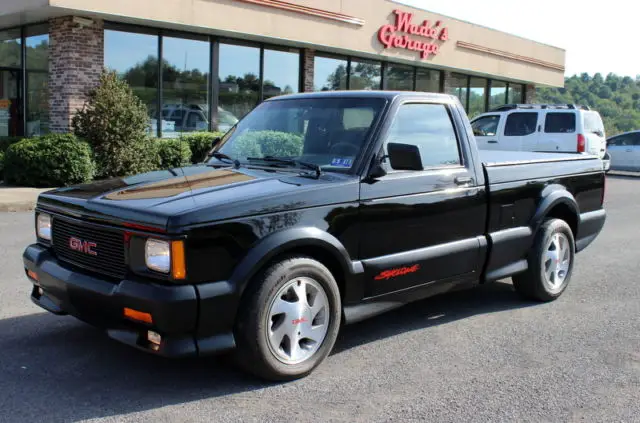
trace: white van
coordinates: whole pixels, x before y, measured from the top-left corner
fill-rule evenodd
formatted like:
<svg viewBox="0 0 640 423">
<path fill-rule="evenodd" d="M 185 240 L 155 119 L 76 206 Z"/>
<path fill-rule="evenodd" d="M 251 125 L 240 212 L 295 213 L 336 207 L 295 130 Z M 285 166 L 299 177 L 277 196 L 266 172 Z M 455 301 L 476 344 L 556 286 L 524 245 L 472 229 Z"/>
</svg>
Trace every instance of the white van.
<svg viewBox="0 0 640 423">
<path fill-rule="evenodd" d="M 492 150 L 507 150 L 553 152 L 571 152 L 597 155 L 605 161 L 605 170 L 608 170 L 609 162 L 606 152 L 606 139 L 604 126 L 598 111 L 591 111 L 588 107 L 570 104 L 564 105 L 536 104 L 509 104 L 479 115 L 472 119 L 471 123 L 479 149 Z"/>
</svg>

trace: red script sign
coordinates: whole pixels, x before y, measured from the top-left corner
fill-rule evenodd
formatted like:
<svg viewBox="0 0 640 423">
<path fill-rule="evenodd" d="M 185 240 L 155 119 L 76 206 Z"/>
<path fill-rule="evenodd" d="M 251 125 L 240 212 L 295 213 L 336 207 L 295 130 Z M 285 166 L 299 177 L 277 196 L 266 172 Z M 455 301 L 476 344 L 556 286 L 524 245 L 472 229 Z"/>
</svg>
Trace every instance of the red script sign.
<svg viewBox="0 0 640 423">
<path fill-rule="evenodd" d="M 431 54 L 436 55 L 439 51 L 439 46 L 432 41 L 448 41 L 448 29 L 445 27 L 441 27 L 442 21 L 436 21 L 433 28 L 428 20 L 424 20 L 421 26 L 412 23 L 413 14 L 397 10 L 393 10 L 396 17 L 395 25 L 388 24 L 381 27 L 378 32 L 378 40 L 387 48 L 395 47 L 420 52 L 422 60 L 428 58 Z M 417 35 L 427 39 L 423 41 L 410 38 L 409 35 Z M 398 34 L 403 32 L 404 35 Z"/>
</svg>

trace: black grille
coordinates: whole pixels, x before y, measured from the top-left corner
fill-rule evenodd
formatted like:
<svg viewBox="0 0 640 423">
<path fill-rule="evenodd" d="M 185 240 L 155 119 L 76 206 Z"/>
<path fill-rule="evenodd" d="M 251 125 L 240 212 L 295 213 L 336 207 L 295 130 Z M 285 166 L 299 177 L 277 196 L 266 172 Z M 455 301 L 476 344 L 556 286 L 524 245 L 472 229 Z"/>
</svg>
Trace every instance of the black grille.
<svg viewBox="0 0 640 423">
<path fill-rule="evenodd" d="M 63 260 L 90 270 L 122 279 L 126 274 L 124 234 L 121 230 L 113 230 L 88 226 L 54 217 L 52 227 L 53 231 L 53 247 L 59 259 Z M 70 239 L 73 237 L 96 244 L 92 249 L 97 255 L 88 254 L 70 248 Z"/>
</svg>

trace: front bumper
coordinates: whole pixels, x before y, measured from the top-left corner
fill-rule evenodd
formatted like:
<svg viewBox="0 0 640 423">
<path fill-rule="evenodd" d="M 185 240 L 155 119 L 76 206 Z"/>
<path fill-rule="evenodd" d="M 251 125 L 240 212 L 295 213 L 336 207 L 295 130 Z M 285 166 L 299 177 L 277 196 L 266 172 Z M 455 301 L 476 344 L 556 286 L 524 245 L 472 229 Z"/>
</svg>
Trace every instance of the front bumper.
<svg viewBox="0 0 640 423">
<path fill-rule="evenodd" d="M 51 252 L 37 243 L 24 250 L 23 258 L 25 270 L 37 273 L 37 280 L 29 278 L 34 285 L 31 296 L 33 302 L 46 310 L 59 315 L 68 314 L 95 326 L 105 329 L 109 337 L 126 344 L 151 353 L 167 357 L 185 357 L 215 353 L 235 347 L 230 328 L 225 331 L 206 335 L 197 327 L 201 304 L 198 285 L 163 285 L 153 282 L 129 280 L 111 280 L 82 271 L 57 260 Z M 124 307 L 151 314 L 153 320 L 151 324 L 128 320 L 124 315 Z M 163 337 L 159 347 L 147 341 L 147 331 L 155 331 Z M 214 304 L 230 293 L 213 290 L 214 298 L 206 298 L 206 304 Z"/>
</svg>

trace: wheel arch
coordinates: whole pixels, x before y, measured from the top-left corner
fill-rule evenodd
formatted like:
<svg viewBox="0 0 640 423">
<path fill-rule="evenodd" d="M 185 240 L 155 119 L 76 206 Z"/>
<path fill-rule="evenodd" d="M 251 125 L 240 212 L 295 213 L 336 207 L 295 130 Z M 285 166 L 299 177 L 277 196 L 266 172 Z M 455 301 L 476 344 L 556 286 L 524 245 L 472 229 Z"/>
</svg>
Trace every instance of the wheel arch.
<svg viewBox="0 0 640 423">
<path fill-rule="evenodd" d="M 580 213 L 578 204 L 573 195 L 563 187 L 553 186 L 549 186 L 543 193 L 543 197 L 531 222 L 531 227 L 534 234 L 538 231 L 543 222 L 550 217 L 557 218 L 565 221 L 571 228 L 574 238 L 577 238 L 579 227 L 579 219 Z"/>
<path fill-rule="evenodd" d="M 294 228 L 272 234 L 259 242 L 241 261 L 236 267 L 230 279 L 235 286 L 237 295 L 241 296 L 253 277 L 261 270 L 275 261 L 280 257 L 293 253 L 308 256 L 317 260 L 324 264 L 333 274 L 340 289 L 340 295 L 344 296 L 348 278 L 355 273 L 360 273 L 358 262 L 353 263 L 346 249 L 339 240 L 332 235 L 317 228 Z"/>
</svg>

